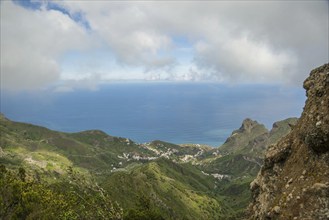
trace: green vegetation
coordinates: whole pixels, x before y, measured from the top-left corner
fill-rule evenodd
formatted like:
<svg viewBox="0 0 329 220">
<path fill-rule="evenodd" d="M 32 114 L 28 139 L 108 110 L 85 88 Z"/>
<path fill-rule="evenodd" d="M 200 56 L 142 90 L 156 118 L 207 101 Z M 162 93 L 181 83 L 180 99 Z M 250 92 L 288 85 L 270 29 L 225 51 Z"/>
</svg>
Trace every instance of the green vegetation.
<svg viewBox="0 0 329 220">
<path fill-rule="evenodd" d="M 260 159 L 258 163 L 258 160 L 254 158 L 251 158 L 241 154 L 230 154 L 214 160 L 210 163 L 206 163 L 200 167 L 202 167 L 201 169 L 208 173 L 218 173 L 231 176 L 231 177 L 235 178 L 242 177 L 241 175 L 245 176 L 252 177 L 256 176 L 261 166 L 260 161 Z"/>
<path fill-rule="evenodd" d="M 245 124 L 228 139 L 222 148 L 212 149 L 206 146 L 185 144 L 181 146 L 161 141 L 155 141 L 145 144 L 138 144 L 128 139 L 110 136 L 101 131 L 96 130 L 73 133 L 62 133 L 29 124 L 13 122 L 0 115 L 0 126 L 1 202 L 0 219 L 36 219 L 40 218 L 53 219 L 201 219 L 235 219 L 242 218 L 244 211 L 251 199 L 249 184 L 256 175 L 260 167 L 262 155 L 267 139 L 263 140 L 259 137 L 272 137 L 271 143 L 279 138 L 283 130 L 287 131 L 287 123 L 278 123 L 270 133 L 264 133 L 264 127 L 257 124 Z"/>
<path fill-rule="evenodd" d="M 210 194 L 214 187 L 214 181 L 212 177 L 206 176 L 190 164 L 177 164 L 167 159 L 160 159 L 155 161 L 145 164 L 136 168 L 129 172 L 116 172 L 107 179 L 104 183 L 104 188 L 108 191 L 112 198 L 118 198 L 118 203 L 128 210 L 128 215 L 131 211 L 129 208 L 140 209 L 140 197 L 146 198 L 152 210 L 159 210 L 163 218 L 168 219 L 208 219 L 224 217 L 228 211 L 228 207 L 222 202 L 220 198 Z"/>
<path fill-rule="evenodd" d="M 8 170 L 4 165 L 0 165 L 0 213 L 1 219 L 96 219 L 122 219 L 122 211 L 117 204 L 113 204 L 107 195 L 96 185 L 87 184 L 78 177 L 78 175 L 74 176 L 73 172 L 71 172 L 69 182 L 62 181 L 52 185 L 47 184 L 35 176 L 30 176 L 23 167 L 16 170 Z"/>
</svg>

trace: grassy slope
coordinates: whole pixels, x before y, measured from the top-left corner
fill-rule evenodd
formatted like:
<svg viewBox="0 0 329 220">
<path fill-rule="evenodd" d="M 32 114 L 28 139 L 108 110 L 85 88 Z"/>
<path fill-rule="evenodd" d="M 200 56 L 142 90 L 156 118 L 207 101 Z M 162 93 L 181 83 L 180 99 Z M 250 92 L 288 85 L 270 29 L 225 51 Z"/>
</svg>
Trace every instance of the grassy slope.
<svg viewBox="0 0 329 220">
<path fill-rule="evenodd" d="M 6 156 L 1 157 L 1 160 L 13 163 L 34 163 L 41 168 L 46 168 L 44 162 L 55 163 L 54 166 L 61 164 L 68 166 L 75 166 L 83 168 L 93 172 L 106 172 L 113 166 L 118 166 L 119 160 L 118 155 L 121 155 L 125 152 L 144 154 L 150 156 L 154 155 L 153 152 L 146 150 L 128 139 L 112 137 L 100 131 L 88 131 L 72 134 L 53 131 L 42 127 L 29 124 L 13 122 L 2 117 L 0 120 L 0 133 L 1 131 L 0 145 L 3 151 L 6 152 Z"/>
<path fill-rule="evenodd" d="M 53 183 L 62 178 L 66 179 L 67 171 L 71 166 L 84 178 L 91 179 L 95 178 L 108 192 L 113 199 L 118 201 L 126 210 L 138 207 L 141 198 L 146 197 L 154 209 L 160 210 L 164 217 L 175 219 L 208 219 L 225 218 L 241 213 L 250 201 L 249 184 L 256 175 L 260 167 L 258 154 L 252 157 L 249 148 L 256 147 L 262 149 L 267 147 L 261 146 L 264 140 L 258 138 L 264 136 L 266 129 L 258 124 L 249 134 L 239 133 L 233 138 L 229 138 L 220 151 L 226 151 L 225 156 L 214 156 L 213 153 L 218 150 L 189 145 L 181 146 L 160 141 L 153 141 L 147 147 L 139 145 L 128 139 L 109 136 L 101 131 L 87 131 L 76 133 L 65 133 L 53 131 L 45 128 L 28 124 L 13 122 L 0 115 L 0 163 L 10 167 L 22 166 Z M 163 159 L 154 160 L 149 162 L 143 161 L 124 160 L 117 157 L 125 154 L 155 157 L 157 151 L 166 152 L 171 151 L 170 160 Z M 287 120 L 276 124 L 269 134 L 269 138 L 264 143 L 274 143 L 291 128 L 287 124 L 295 121 Z M 176 160 L 185 155 L 194 155 L 201 151 L 205 152 L 194 159 L 199 165 L 193 165 L 189 163 L 180 164 L 170 161 Z M 202 173 L 201 170 L 210 174 L 216 173 L 230 175 L 229 179 L 220 181 Z M 114 167 L 118 168 L 115 172 L 111 172 Z"/>
<path fill-rule="evenodd" d="M 136 207 L 141 196 L 148 198 L 152 201 L 151 204 L 154 208 L 160 210 L 164 217 L 170 219 L 217 219 L 225 216 L 231 212 L 222 202 L 219 196 L 210 195 L 214 187 L 214 182 L 212 178 L 204 175 L 193 166 L 186 164 L 178 164 L 166 159 L 161 159 L 139 166 L 127 172 L 117 172 L 110 176 L 104 184 L 104 188 L 108 190 L 113 197 L 119 199 L 118 202 L 125 208 Z"/>
<path fill-rule="evenodd" d="M 194 166 L 188 164 L 180 165 L 164 159 L 146 163 L 136 162 L 130 162 L 121 166 L 126 166 L 114 173 L 108 172 L 112 165 L 118 165 L 118 156 L 126 152 L 131 152 L 139 155 L 143 154 L 154 157 L 154 153 L 124 138 L 111 137 L 100 131 L 89 131 L 71 134 L 57 132 L 41 127 L 23 123 L 12 122 L 2 117 L 0 125 L 1 137 L 0 141 L 1 151 L 0 163 L 10 167 L 24 167 L 29 173 L 35 173 L 42 178 L 53 184 L 68 178 L 67 171 L 70 167 L 79 172 L 78 175 L 88 179 L 96 178 L 108 191 L 109 196 L 117 201 L 126 209 L 134 208 L 138 205 L 140 197 L 146 195 L 151 201 L 152 206 L 160 210 L 166 218 L 179 219 L 195 219 L 196 215 L 200 219 L 216 218 L 227 213 L 227 209 L 220 201 L 219 197 L 210 196 L 210 190 L 214 187 L 212 178 L 204 175 Z M 167 148 L 179 147 L 180 146 L 160 142 Z M 98 173 L 102 175 L 97 176 L 93 175 Z M 185 146 L 184 151 L 189 150 Z"/>
<path fill-rule="evenodd" d="M 229 137 L 223 145 L 219 147 L 220 152 L 233 153 L 240 152 L 244 154 L 248 154 L 255 155 L 255 153 L 258 153 L 258 148 L 253 151 L 250 152 L 251 148 L 252 148 L 254 143 L 253 142 L 258 139 L 267 139 L 268 131 L 265 127 L 265 126 L 261 124 L 257 124 L 249 131 L 245 131 L 240 129 L 238 130 L 233 131 L 232 135 Z"/>
</svg>

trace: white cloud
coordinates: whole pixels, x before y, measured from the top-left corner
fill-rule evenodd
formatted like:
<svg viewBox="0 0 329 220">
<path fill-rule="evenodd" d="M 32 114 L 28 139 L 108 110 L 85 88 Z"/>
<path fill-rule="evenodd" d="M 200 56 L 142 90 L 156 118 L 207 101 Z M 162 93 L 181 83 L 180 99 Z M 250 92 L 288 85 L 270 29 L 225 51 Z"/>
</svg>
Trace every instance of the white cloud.
<svg viewBox="0 0 329 220">
<path fill-rule="evenodd" d="M 46 86 L 54 82 L 60 78 L 61 68 L 58 60 L 61 55 L 67 51 L 77 49 L 81 49 L 85 48 L 88 37 L 84 29 L 67 16 L 58 11 L 52 10 L 28 10 L 9 1 L 5 1 L 1 3 L 1 87 L 7 89 L 32 89 Z"/>
<path fill-rule="evenodd" d="M 164 58 L 159 56 L 161 50 L 174 50 L 172 37 L 183 36 L 190 41 L 191 46 L 195 48 L 194 55 L 200 69 L 206 69 L 213 74 L 213 78 L 237 81 L 274 82 L 298 83 L 306 77 L 310 69 L 328 60 L 328 2 L 322 1 L 283 2 L 267 1 L 228 2 L 224 1 L 212 2 L 128 2 L 121 3 L 103 2 L 97 5 L 90 2 L 78 2 L 68 1 L 63 3 L 72 10 L 84 12 L 93 29 L 98 32 L 115 51 L 119 60 L 123 63 L 148 66 L 152 63 L 160 63 L 159 67 L 174 63 L 173 57 L 167 58 L 168 62 L 158 62 Z M 173 55 L 177 62 L 180 58 Z M 204 44 L 202 49 L 200 42 Z"/>
<path fill-rule="evenodd" d="M 170 65 L 175 61 L 167 53 L 172 46 L 171 36 L 159 27 L 155 27 L 157 26 L 147 8 L 149 4 L 142 4 L 126 2 L 99 2 L 95 3 L 90 1 L 78 2 L 71 1 L 61 2 L 66 7 L 73 13 L 82 11 L 85 15 L 93 31 L 96 32 L 100 39 L 106 43 L 116 55 L 117 61 L 122 65 L 143 66 L 146 70 L 159 68 Z"/>
<path fill-rule="evenodd" d="M 234 38 L 233 36 L 229 39 L 221 40 L 218 42 L 207 43 L 203 42 L 197 42 L 196 47 L 197 54 L 196 61 L 202 66 L 207 67 L 213 70 L 213 74 L 222 76 L 224 80 L 246 82 L 284 82 L 288 81 L 286 73 L 293 74 L 297 64 L 297 59 L 294 54 L 284 50 L 277 52 L 269 47 L 266 43 L 253 41 L 244 36 L 240 38 Z"/>
<path fill-rule="evenodd" d="M 87 31 L 97 43 L 91 50 L 97 50 L 100 46 L 108 50 L 112 57 L 107 60 L 97 57 L 89 57 L 97 66 L 94 71 L 90 68 L 81 69 L 69 74 L 71 78 L 66 80 L 79 80 L 88 75 L 100 75 L 99 82 L 114 79 L 183 80 L 214 80 L 228 82 L 271 82 L 298 84 L 306 77 L 311 69 L 328 61 L 328 1 L 248 1 L 244 2 L 238 1 L 175 2 L 149 1 L 144 2 L 136 1 L 115 2 L 111 1 L 57 1 L 53 4 L 59 4 L 72 14 L 81 13 L 83 22 L 87 22 L 91 29 L 87 30 L 82 26 L 60 11 L 48 10 L 27 10 L 10 2 L 2 3 L 1 26 L 1 38 L 2 54 L 7 54 L 6 58 L 2 58 L 1 71 L 7 87 L 18 86 L 29 88 L 45 85 L 58 79 L 64 80 L 69 71 L 58 60 L 66 51 L 83 48 L 91 45 Z M 182 49 L 189 51 L 189 55 L 182 54 Z M 84 66 L 85 60 L 80 60 L 80 66 Z M 13 58 L 13 53 L 20 55 Z M 179 38 L 184 39 L 183 43 L 178 40 Z M 19 83 L 19 78 L 24 79 Z"/>
</svg>

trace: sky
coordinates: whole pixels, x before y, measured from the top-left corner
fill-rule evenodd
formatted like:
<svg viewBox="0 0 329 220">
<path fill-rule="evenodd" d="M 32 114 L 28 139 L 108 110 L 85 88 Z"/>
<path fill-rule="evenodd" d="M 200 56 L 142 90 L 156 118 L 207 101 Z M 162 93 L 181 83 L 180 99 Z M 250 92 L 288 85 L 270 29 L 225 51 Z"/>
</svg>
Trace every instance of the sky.
<svg viewBox="0 0 329 220">
<path fill-rule="evenodd" d="M 242 84 L 249 83 L 300 86 L 312 69 L 329 61 L 329 34 L 328 1 L 44 1 L 33 0 L 27 1 L 7 1 L 0 2 L 1 10 L 1 90 L 12 91 L 38 91 L 49 90 L 55 92 L 71 92 L 79 89 L 96 90 L 102 85 L 119 81 L 140 81 L 199 82 L 208 81 L 229 84 Z"/>
</svg>

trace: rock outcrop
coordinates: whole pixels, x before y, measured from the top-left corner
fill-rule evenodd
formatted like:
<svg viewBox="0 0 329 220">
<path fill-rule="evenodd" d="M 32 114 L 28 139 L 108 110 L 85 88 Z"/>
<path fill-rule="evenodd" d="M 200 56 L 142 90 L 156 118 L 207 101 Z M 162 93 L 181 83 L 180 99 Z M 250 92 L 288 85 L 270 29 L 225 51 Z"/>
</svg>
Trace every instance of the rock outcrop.
<svg viewBox="0 0 329 220">
<path fill-rule="evenodd" d="M 228 153 L 244 151 L 246 153 L 245 151 L 253 151 L 253 146 L 257 144 L 254 142 L 263 142 L 267 140 L 268 136 L 268 131 L 263 124 L 260 124 L 256 121 L 246 118 L 242 123 L 241 127 L 238 129 L 233 131 L 231 135 L 219 149 L 220 151 Z M 252 152 L 252 156 L 256 153 Z"/>
<path fill-rule="evenodd" d="M 290 118 L 280 121 L 274 123 L 272 128 L 269 132 L 262 123 L 261 125 L 256 121 L 246 118 L 243 122 L 240 128 L 232 132 L 232 134 L 219 149 L 223 153 L 240 153 L 254 157 L 263 158 L 265 151 L 269 145 L 277 143 L 281 138 L 285 136 L 291 131 L 291 127 L 295 126 L 297 122 L 298 118 Z"/>
<path fill-rule="evenodd" d="M 248 118 L 243 121 L 241 126 L 237 132 L 241 133 L 245 132 L 250 133 L 255 127 L 261 125 L 256 121 L 254 121 Z M 261 126 L 263 126 L 265 128 L 262 124 Z"/>
<path fill-rule="evenodd" d="M 250 214 L 250 219 L 329 219 L 329 64 L 326 64 L 313 70 L 308 78 L 304 81 L 304 87 L 307 93 L 307 100 L 302 114 L 296 125 L 290 133 L 276 144 L 269 147 L 265 155 L 264 163 L 257 177 L 250 185 L 253 196 L 253 201 L 249 208 Z"/>
</svg>

